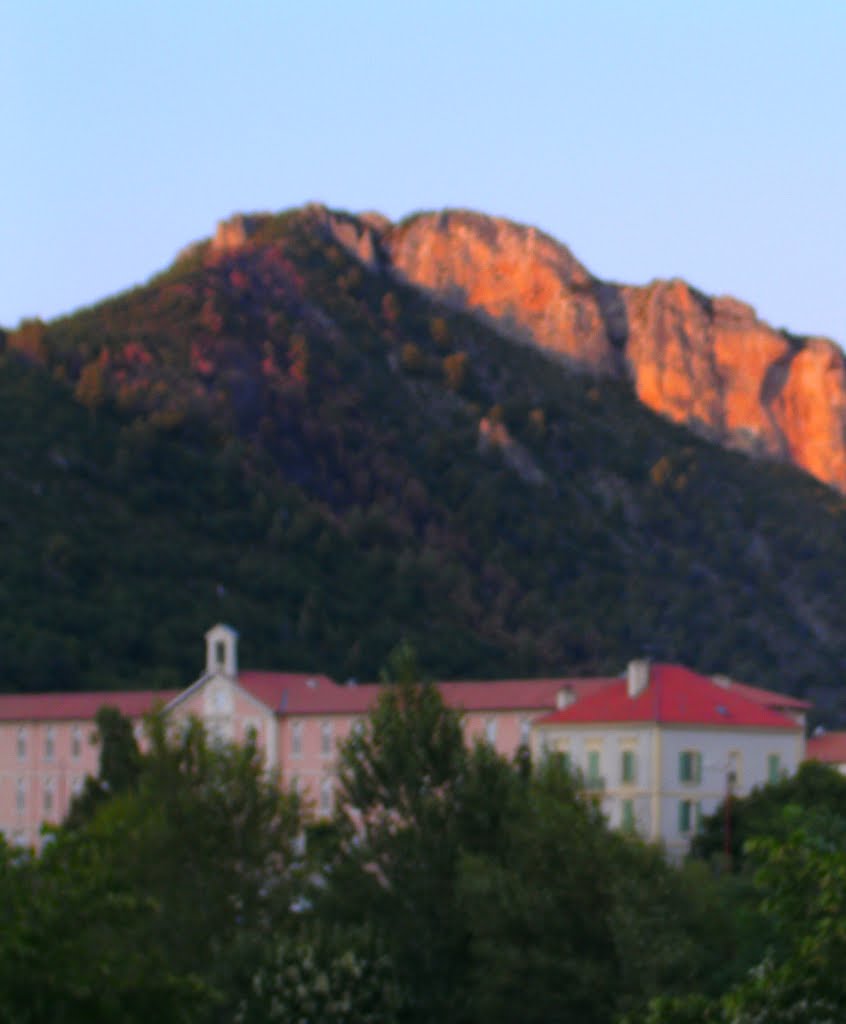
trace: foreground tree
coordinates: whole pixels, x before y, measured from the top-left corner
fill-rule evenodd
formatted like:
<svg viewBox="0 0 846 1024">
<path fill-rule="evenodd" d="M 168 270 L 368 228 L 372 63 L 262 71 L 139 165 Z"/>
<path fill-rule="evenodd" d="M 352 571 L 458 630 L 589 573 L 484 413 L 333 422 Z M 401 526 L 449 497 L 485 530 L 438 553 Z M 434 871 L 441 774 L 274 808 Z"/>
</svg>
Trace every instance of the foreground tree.
<svg viewBox="0 0 846 1024">
<path fill-rule="evenodd" d="M 388 680 L 399 680 L 387 688 L 366 723 L 352 735 L 340 754 L 338 810 L 335 821 L 337 848 L 324 873 L 325 886 L 316 898 L 316 912 L 326 921 L 353 923 L 367 919 L 391 955 L 404 996 L 403 1019 L 422 1022 L 467 1020 L 466 980 L 469 951 L 468 923 L 457 898 L 460 866 L 464 852 L 495 846 L 515 788 L 521 784 L 518 772 L 483 744 L 469 751 L 464 743 L 461 716 L 447 707 L 434 686 L 416 683 L 419 673 L 411 649 L 402 646 L 390 659 Z"/>
<path fill-rule="evenodd" d="M 293 1021 L 307 1021 L 311 1024 L 395 1024 L 401 1005 L 401 993 L 396 981 L 392 962 L 366 928 L 350 929 L 307 927 L 299 934 L 285 935 L 266 947 L 241 995 L 234 1016 L 235 1024 L 289 1024 Z"/>
<path fill-rule="evenodd" d="M 732 867 L 739 871 L 744 865 L 747 845 L 750 841 L 769 837 L 787 840 L 796 827 L 795 815 L 802 816 L 806 830 L 828 832 L 835 828 L 846 836 L 846 778 L 830 766 L 814 762 L 805 762 L 796 774 L 769 785 L 757 788 L 744 798 L 731 798 L 728 810 L 723 802 L 712 815 L 706 817 L 691 846 L 691 856 L 707 861 L 722 860 L 728 834 Z M 794 808 L 790 816 L 784 814 L 786 808 Z"/>
<path fill-rule="evenodd" d="M 830 829 L 808 831 L 800 825 L 785 837 L 760 839 L 750 842 L 747 855 L 757 867 L 756 883 L 761 893 L 762 909 L 773 927 L 773 941 L 760 962 L 720 998 L 708 999 L 700 995 L 683 998 L 654 1000 L 646 1019 L 648 1024 L 686 1024 L 695 1020 L 723 1024 L 825 1024 L 842 1019 L 846 1000 L 846 983 L 841 967 L 846 951 L 846 857 L 841 836 L 826 840 L 824 833 L 838 834 L 840 825 L 834 823 Z M 788 807 L 780 833 L 797 824 L 797 814 Z"/>
<path fill-rule="evenodd" d="M 295 850 L 302 823 L 298 801 L 267 776 L 256 748 L 212 744 L 196 721 L 177 733 L 169 733 L 162 718 L 150 722 L 149 751 L 139 758 L 136 780 L 111 797 L 100 801 L 71 828 L 60 829 L 39 858 L 6 854 L 0 864 L 3 907 L 11 908 L 0 930 L 0 1019 L 47 1022 L 96 1021 L 200 1021 L 230 1019 L 260 953 L 291 922 L 301 868 Z"/>
</svg>

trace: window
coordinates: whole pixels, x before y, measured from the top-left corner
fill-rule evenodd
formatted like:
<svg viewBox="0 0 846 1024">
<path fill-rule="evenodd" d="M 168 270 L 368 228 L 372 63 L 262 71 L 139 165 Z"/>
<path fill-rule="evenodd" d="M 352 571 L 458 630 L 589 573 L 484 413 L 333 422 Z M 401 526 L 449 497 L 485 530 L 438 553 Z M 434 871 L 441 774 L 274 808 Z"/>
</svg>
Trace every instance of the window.
<svg viewBox="0 0 846 1024">
<path fill-rule="evenodd" d="M 497 736 L 497 722 L 495 718 L 490 718 L 486 720 L 485 730 L 486 740 L 491 745 L 495 745 Z"/>
<path fill-rule="evenodd" d="M 226 642 L 221 640 L 215 643 L 215 663 L 217 668 L 224 668 L 226 661 Z"/>
<path fill-rule="evenodd" d="M 623 750 L 621 757 L 621 781 L 626 784 L 632 784 L 636 782 L 636 759 L 635 752 L 631 750 Z"/>
<path fill-rule="evenodd" d="M 46 726 L 45 738 L 44 755 L 46 761 L 53 761 L 55 756 L 55 730 L 53 726 Z"/>
<path fill-rule="evenodd" d="M 520 743 L 523 745 L 528 746 L 530 737 L 531 722 L 529 718 L 522 718 L 520 722 Z"/>
<path fill-rule="evenodd" d="M 633 831 L 635 827 L 634 802 L 630 799 L 624 799 L 621 805 L 621 828 L 627 831 Z"/>
<path fill-rule="evenodd" d="M 600 773 L 601 769 L 600 754 L 599 750 L 592 750 L 588 752 L 587 763 L 587 773 L 586 782 L 588 787 L 593 789 L 602 788 L 603 780 Z"/>
<path fill-rule="evenodd" d="M 781 780 L 782 774 L 780 755 L 776 754 L 770 754 L 767 759 L 768 783 L 776 783 Z"/>
<path fill-rule="evenodd" d="M 678 831 L 682 834 L 687 834 L 692 831 L 695 814 L 695 805 L 693 801 L 688 800 L 684 800 L 679 802 L 679 808 Z"/>
<path fill-rule="evenodd" d="M 82 792 L 84 780 L 82 776 L 77 776 L 72 778 L 71 791 L 74 796 L 78 796 Z"/>
<path fill-rule="evenodd" d="M 44 783 L 43 798 L 44 812 L 48 814 L 52 812 L 54 807 L 54 780 L 51 778 L 47 778 Z"/>
<path fill-rule="evenodd" d="M 26 780 L 22 778 L 18 778 L 16 788 L 16 808 L 19 814 L 25 812 L 26 808 Z"/>
<path fill-rule="evenodd" d="M 332 779 L 328 777 L 322 780 L 320 792 L 320 812 L 324 815 L 329 815 L 332 811 L 332 800 L 333 794 Z"/>
<path fill-rule="evenodd" d="M 18 760 L 25 760 L 27 755 L 27 741 L 28 739 L 26 727 L 19 727 L 17 734 L 17 756 Z"/>
<path fill-rule="evenodd" d="M 701 782 L 702 770 L 702 764 L 701 753 L 697 751 L 688 750 L 680 752 L 679 757 L 679 780 L 684 783 L 697 784 Z"/>
<path fill-rule="evenodd" d="M 293 722 L 291 729 L 291 751 L 292 757 L 301 757 L 303 748 L 303 722 Z"/>
<path fill-rule="evenodd" d="M 333 727 L 331 722 L 324 722 L 321 726 L 321 756 L 326 757 L 331 756 L 332 750 L 332 739 Z"/>
<path fill-rule="evenodd" d="M 82 742 L 81 729 L 79 725 L 74 725 L 72 729 L 71 740 L 71 755 L 73 759 L 77 759 L 81 756 Z"/>
</svg>

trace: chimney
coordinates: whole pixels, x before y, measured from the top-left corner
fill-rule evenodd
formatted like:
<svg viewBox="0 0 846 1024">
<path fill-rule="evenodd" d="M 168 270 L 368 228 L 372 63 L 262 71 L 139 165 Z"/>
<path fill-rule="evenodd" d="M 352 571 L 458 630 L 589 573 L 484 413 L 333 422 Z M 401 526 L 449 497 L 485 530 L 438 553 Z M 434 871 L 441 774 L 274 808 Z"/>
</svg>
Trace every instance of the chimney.
<svg viewBox="0 0 846 1024">
<path fill-rule="evenodd" d="M 556 693 L 556 708 L 559 710 L 563 710 L 569 707 L 575 702 L 576 698 L 572 688 L 568 687 L 564 687 Z"/>
<path fill-rule="evenodd" d="M 650 663 L 648 659 L 637 659 L 629 662 L 626 670 L 627 696 L 631 699 L 635 698 L 645 691 L 649 684 L 650 668 Z"/>
</svg>

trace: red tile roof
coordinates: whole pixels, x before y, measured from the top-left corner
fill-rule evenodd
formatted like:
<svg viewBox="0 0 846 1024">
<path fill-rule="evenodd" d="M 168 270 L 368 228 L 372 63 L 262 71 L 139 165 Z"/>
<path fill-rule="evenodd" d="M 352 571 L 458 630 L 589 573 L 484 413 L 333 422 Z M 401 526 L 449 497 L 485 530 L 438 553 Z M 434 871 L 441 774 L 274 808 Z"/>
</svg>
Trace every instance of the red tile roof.
<svg viewBox="0 0 846 1024">
<path fill-rule="evenodd" d="M 774 709 L 779 708 L 800 711 L 812 709 L 812 703 L 789 695 L 754 686 L 731 679 L 729 683 L 729 689 L 755 702 Z"/>
<path fill-rule="evenodd" d="M 383 685 L 371 683 L 341 686 L 326 676 L 301 673 L 284 673 L 245 671 L 240 674 L 239 683 L 246 690 L 278 713 L 299 714 L 324 714 L 365 713 L 374 705 Z M 556 678 L 542 679 L 442 682 L 437 685 L 447 705 L 466 711 L 544 710 L 554 708 L 559 690 L 568 689 L 580 697 L 593 693 L 617 681 L 612 679 L 577 679 Z"/>
<path fill-rule="evenodd" d="M 555 708 L 558 693 L 562 690 L 569 690 L 577 697 L 581 698 L 598 691 L 616 680 L 602 678 L 588 679 L 547 678 L 543 679 L 445 682 L 437 685 L 447 705 L 467 711 L 503 710 L 541 710 Z"/>
<path fill-rule="evenodd" d="M 172 690 L 162 691 L 107 691 L 0 695 L 0 721 L 25 721 L 92 720 L 100 708 L 106 706 L 114 707 L 127 717 L 138 717 L 153 709 L 158 704 L 165 704 L 181 691 Z"/>
<path fill-rule="evenodd" d="M 807 740 L 805 760 L 816 761 L 832 764 L 846 764 L 846 732 L 828 732 L 813 736 Z"/>
<path fill-rule="evenodd" d="M 625 679 L 601 677 L 576 679 L 558 678 L 444 682 L 437 684 L 447 704 L 464 711 L 554 711 L 542 721 L 576 721 L 587 715 L 602 715 L 589 720 L 611 721 L 608 715 L 621 715 L 620 721 L 650 720 L 655 697 L 644 698 L 631 703 L 625 695 Z M 245 671 L 239 675 L 239 685 L 278 714 L 366 714 L 375 703 L 382 688 L 380 684 L 340 685 L 322 674 Z M 111 705 L 131 717 L 141 716 L 157 704 L 175 700 L 184 690 L 36 694 L 28 695 L 0 695 L 0 720 L 91 720 L 102 705 Z M 723 706 L 726 710 L 714 724 L 727 724 L 729 714 L 739 715 L 741 705 L 746 709 L 734 724 L 749 724 L 750 705 L 760 709 L 758 724 L 784 724 L 765 717 L 767 709 L 806 709 L 807 702 L 733 681 L 726 688 L 681 666 L 656 665 L 651 668 L 651 679 L 657 683 L 661 697 L 658 710 L 668 722 L 683 713 L 672 702 L 673 687 L 681 680 L 695 681 L 695 691 L 703 694 L 704 705 Z M 575 704 L 561 712 L 554 712 L 557 696 L 564 689 L 577 698 Z M 693 692 L 688 685 L 679 691 L 679 701 L 693 714 Z"/>
<path fill-rule="evenodd" d="M 552 712 L 539 720 L 539 724 L 586 724 L 653 723 L 752 728 L 798 729 L 797 724 L 788 717 L 738 693 L 731 687 L 722 687 L 709 678 L 677 665 L 654 664 L 650 667 L 649 684 L 637 697 L 628 697 L 626 679 L 620 679 L 564 709 Z"/>
<path fill-rule="evenodd" d="M 341 686 L 325 675 L 302 673 L 282 673 L 266 671 L 244 671 L 239 674 L 238 682 L 244 689 L 278 713 L 287 714 L 337 713 L 342 714 L 366 713 L 376 701 L 380 687 L 374 684 Z"/>
</svg>

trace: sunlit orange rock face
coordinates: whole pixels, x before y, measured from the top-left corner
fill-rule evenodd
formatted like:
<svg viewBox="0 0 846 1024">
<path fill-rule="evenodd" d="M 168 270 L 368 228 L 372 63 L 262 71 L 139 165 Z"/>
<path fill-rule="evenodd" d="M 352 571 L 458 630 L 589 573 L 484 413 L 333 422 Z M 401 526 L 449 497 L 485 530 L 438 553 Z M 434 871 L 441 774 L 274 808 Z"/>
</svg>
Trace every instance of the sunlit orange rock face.
<svg viewBox="0 0 846 1024">
<path fill-rule="evenodd" d="M 708 298 L 678 279 L 642 287 L 612 285 L 595 280 L 566 248 L 540 232 L 498 219 L 462 211 L 421 215 L 384 233 L 381 241 L 393 273 L 449 303 L 482 316 L 519 341 L 537 345 L 581 370 L 629 378 L 639 399 L 655 411 L 725 445 L 753 454 L 792 461 L 823 481 L 846 492 L 846 366 L 842 352 L 829 340 L 791 338 L 759 321 L 751 307 L 729 297 Z"/>
<path fill-rule="evenodd" d="M 518 340 L 533 343 L 555 353 L 577 367 L 610 373 L 619 371 L 619 358 L 608 338 L 592 277 L 565 248 L 538 230 L 466 211 L 423 215 L 387 232 L 384 238 L 394 272 L 453 305 L 477 313 Z"/>
</svg>

